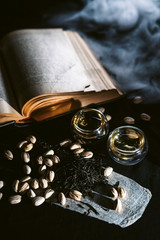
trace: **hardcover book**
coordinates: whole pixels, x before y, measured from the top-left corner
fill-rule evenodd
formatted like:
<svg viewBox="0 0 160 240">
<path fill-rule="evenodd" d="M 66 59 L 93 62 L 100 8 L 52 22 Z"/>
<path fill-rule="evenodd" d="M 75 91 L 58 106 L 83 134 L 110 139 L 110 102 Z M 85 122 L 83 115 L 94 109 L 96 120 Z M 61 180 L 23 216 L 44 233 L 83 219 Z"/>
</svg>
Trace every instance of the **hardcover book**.
<svg viewBox="0 0 160 240">
<path fill-rule="evenodd" d="M 26 119 L 32 119 L 39 121 L 49 119 L 79 108 L 92 104 L 100 103 L 117 98 L 122 94 L 106 71 L 98 61 L 89 47 L 82 37 L 78 33 L 71 31 L 64 31 L 61 29 L 26 29 L 12 32 L 8 34 L 1 40 L 0 45 L 1 52 L 0 59 L 0 123 L 7 122 L 13 120 L 17 122 L 22 122 Z"/>
</svg>

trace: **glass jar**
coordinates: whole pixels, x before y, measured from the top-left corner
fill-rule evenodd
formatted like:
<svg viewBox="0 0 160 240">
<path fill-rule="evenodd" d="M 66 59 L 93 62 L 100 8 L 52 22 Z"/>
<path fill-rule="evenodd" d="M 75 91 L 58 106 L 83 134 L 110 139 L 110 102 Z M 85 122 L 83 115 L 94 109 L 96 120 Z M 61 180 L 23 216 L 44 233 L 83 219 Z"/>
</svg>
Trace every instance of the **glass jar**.
<svg viewBox="0 0 160 240">
<path fill-rule="evenodd" d="M 109 126 L 108 122 L 106 118 L 102 112 L 96 109 L 90 108 L 86 108 L 79 110 L 73 117 L 71 123 L 71 128 L 73 135 L 73 137 L 77 140 L 82 144 L 92 144 L 96 143 L 106 137 L 109 131 Z"/>
<path fill-rule="evenodd" d="M 132 126 L 121 126 L 112 131 L 109 136 L 107 145 L 108 151 L 112 159 L 121 164 L 126 165 L 133 165 L 138 163 L 143 160 L 146 155 L 148 151 L 148 142 L 143 132 L 143 131 L 136 127 Z"/>
</svg>

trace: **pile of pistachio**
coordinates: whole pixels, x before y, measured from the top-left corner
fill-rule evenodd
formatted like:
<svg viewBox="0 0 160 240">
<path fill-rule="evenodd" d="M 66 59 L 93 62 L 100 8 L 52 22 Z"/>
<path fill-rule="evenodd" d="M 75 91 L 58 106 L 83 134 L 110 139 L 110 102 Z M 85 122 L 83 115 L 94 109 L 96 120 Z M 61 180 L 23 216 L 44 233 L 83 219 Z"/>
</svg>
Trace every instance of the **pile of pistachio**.
<svg viewBox="0 0 160 240">
<path fill-rule="evenodd" d="M 53 200 L 55 196 L 55 191 L 51 188 L 51 184 L 54 180 L 55 176 L 55 173 L 52 168 L 55 165 L 60 163 L 60 158 L 55 154 L 53 149 L 49 149 L 49 150 L 43 153 L 43 155 L 37 157 L 36 162 L 39 174 L 39 178 L 33 177 L 31 165 L 33 165 L 29 163 L 36 159 L 31 159 L 30 153 L 34 147 L 37 140 L 35 136 L 29 135 L 26 139 L 22 141 L 17 144 L 17 148 L 21 150 L 21 159 L 24 163 L 23 167 L 23 171 L 24 175 L 21 179 L 15 179 L 12 184 L 12 190 L 16 193 L 8 198 L 10 204 L 17 204 L 21 202 L 23 198 L 29 197 L 35 206 L 42 205 L 45 201 L 48 202 Z M 59 143 L 60 147 L 65 148 L 67 145 L 71 151 L 73 151 L 75 156 L 81 155 L 82 158 L 88 159 L 93 157 L 93 153 L 90 151 L 84 151 L 86 150 L 80 146 L 82 145 L 78 142 L 71 143 L 73 142 L 69 139 L 64 140 Z M 71 190 L 69 193 L 69 197 L 75 200 L 81 201 L 82 195 L 79 191 L 75 190 Z M 9 149 L 4 152 L 5 159 L 10 161 L 14 161 L 14 155 Z M 63 192 L 58 193 L 58 200 L 60 204 L 65 205 L 67 204 L 66 198 Z M 5 184 L 3 180 L 0 180 L 0 188 L 1 190 Z M 0 194 L 0 199 L 2 199 L 3 195 L 3 190 Z M 32 178 L 31 176 L 32 173 Z"/>
</svg>

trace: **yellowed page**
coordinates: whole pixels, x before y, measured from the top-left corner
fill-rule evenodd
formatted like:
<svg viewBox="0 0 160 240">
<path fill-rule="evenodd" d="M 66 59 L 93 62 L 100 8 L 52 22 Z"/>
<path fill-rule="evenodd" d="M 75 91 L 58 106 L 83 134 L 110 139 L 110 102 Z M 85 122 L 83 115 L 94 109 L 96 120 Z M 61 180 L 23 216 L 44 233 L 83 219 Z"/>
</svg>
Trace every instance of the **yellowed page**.
<svg viewBox="0 0 160 240">
<path fill-rule="evenodd" d="M 12 116 L 15 115 L 20 116 L 18 112 L 18 108 L 15 97 L 13 90 L 12 92 L 12 87 L 9 82 L 7 76 L 6 72 L 5 71 L 4 64 L 3 66 L 2 61 L 0 57 L 0 118 L 2 118 L 2 114 L 6 117 L 12 115 Z"/>
<path fill-rule="evenodd" d="M 8 35 L 2 42 L 2 48 L 4 53 L 4 57 L 8 72 L 14 88 L 15 92 L 18 97 L 20 107 L 22 108 L 25 103 L 30 99 L 41 94 L 85 91 L 86 86 L 90 86 L 89 91 L 95 90 L 93 91 L 101 90 L 102 88 L 101 84 L 95 84 L 89 76 L 88 78 L 88 71 L 81 62 L 75 50 L 62 30 L 58 29 L 41 29 L 37 30 L 26 30 L 16 31 Z M 94 74 L 91 69 L 91 74 Z"/>
</svg>

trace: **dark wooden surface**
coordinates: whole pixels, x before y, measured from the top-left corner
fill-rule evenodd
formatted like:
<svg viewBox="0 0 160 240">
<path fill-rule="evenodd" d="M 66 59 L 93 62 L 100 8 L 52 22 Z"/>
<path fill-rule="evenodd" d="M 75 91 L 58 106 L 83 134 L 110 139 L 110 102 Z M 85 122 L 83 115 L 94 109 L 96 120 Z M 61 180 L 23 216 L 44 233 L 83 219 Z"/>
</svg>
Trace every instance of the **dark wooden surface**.
<svg viewBox="0 0 160 240">
<path fill-rule="evenodd" d="M 124 125 L 123 118 L 126 116 L 134 117 L 136 121 L 135 125 L 141 128 L 145 133 L 148 139 L 149 145 L 149 151 L 146 158 L 140 163 L 134 166 L 123 166 L 116 163 L 108 157 L 107 149 L 107 145 L 106 141 L 99 145 L 93 146 L 94 151 L 106 154 L 106 158 L 109 165 L 113 167 L 115 171 L 131 178 L 150 190 L 152 194 L 152 198 L 143 215 L 136 223 L 124 229 L 114 225 L 76 213 L 58 207 L 52 206 L 46 203 L 38 207 L 34 207 L 30 201 L 23 201 L 18 205 L 10 205 L 8 202 L 8 196 L 11 194 L 10 185 L 13 179 L 17 178 L 22 170 L 22 164 L 18 158 L 12 161 L 5 163 L 2 154 L 4 148 L 8 146 L 12 149 L 15 155 L 17 154 L 15 147 L 18 141 L 25 138 L 29 134 L 34 134 L 38 139 L 53 145 L 70 135 L 70 123 L 73 113 L 67 115 L 56 119 L 41 123 L 35 123 L 28 125 L 19 126 L 14 124 L 6 126 L 0 128 L 1 165 L 0 170 L 1 178 L 6 181 L 6 187 L 3 188 L 4 196 L 0 203 L 0 220 L 1 232 L 5 231 L 6 236 L 15 236 L 27 239 L 31 236 L 35 238 L 46 239 L 54 238 L 63 239 L 67 238 L 74 239 L 102 239 L 107 238 L 120 240 L 123 239 L 159 239 L 160 234 L 159 223 L 160 210 L 159 205 L 160 190 L 159 186 L 160 180 L 160 143 L 159 139 L 160 135 L 160 126 L 159 128 L 160 118 L 158 112 L 159 106 L 136 105 L 126 98 L 105 104 L 106 112 L 113 117 L 109 124 L 110 131 L 119 126 Z M 145 112 L 151 114 L 151 122 L 146 122 L 140 119 L 140 113 Z"/>
</svg>

